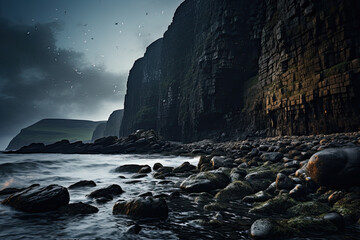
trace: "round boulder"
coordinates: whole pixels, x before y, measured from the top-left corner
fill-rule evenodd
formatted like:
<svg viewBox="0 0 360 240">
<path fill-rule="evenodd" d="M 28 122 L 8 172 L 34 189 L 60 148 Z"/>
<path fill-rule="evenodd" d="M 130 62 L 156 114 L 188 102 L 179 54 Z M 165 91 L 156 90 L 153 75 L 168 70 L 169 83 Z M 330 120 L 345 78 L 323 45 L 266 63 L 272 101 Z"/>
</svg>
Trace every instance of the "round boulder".
<svg viewBox="0 0 360 240">
<path fill-rule="evenodd" d="M 355 186 L 360 186 L 360 147 L 353 148 L 329 148 L 314 154 L 310 159 L 308 163 L 306 168 L 307 172 L 312 179 L 319 185 L 334 188 L 339 188 Z"/>
<path fill-rule="evenodd" d="M 67 188 L 57 185 L 50 185 L 45 187 L 36 186 L 27 188 L 20 192 L 14 194 L 5 199 L 2 204 L 11 206 L 16 209 L 21 211 L 34 213 L 52 211 L 57 209 L 69 203 L 70 197 Z"/>
<path fill-rule="evenodd" d="M 168 207 L 165 200 L 161 198 L 157 199 L 150 196 L 144 198 L 140 197 L 133 199 L 129 201 L 125 201 L 117 202 L 113 207 L 113 215 L 122 214 L 127 215 L 131 217 L 141 219 L 145 218 L 158 219 L 166 219 L 168 216 Z"/>
<path fill-rule="evenodd" d="M 199 174 L 192 175 L 190 176 L 181 183 L 180 188 L 186 191 L 191 192 L 209 192 L 213 190 L 226 187 L 229 182 L 229 180 L 228 176 L 220 171 L 213 170 L 213 171 L 200 172 Z"/>
</svg>

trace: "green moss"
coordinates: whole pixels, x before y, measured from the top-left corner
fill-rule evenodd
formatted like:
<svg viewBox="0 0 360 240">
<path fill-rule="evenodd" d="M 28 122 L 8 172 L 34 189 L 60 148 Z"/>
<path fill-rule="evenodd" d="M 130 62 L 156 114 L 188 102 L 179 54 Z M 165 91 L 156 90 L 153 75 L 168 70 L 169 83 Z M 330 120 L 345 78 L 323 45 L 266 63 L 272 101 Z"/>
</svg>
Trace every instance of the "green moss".
<svg viewBox="0 0 360 240">
<path fill-rule="evenodd" d="M 327 69 L 326 69 L 322 72 L 324 77 L 326 78 L 327 77 L 338 74 L 343 73 L 348 70 L 348 68 L 350 63 L 349 61 L 346 61 L 339 63 Z"/>
<path fill-rule="evenodd" d="M 287 212 L 294 216 L 314 216 L 322 214 L 330 211 L 330 207 L 326 204 L 321 203 L 317 201 L 310 201 L 308 202 L 298 203 L 298 204 L 288 209 Z"/>
<path fill-rule="evenodd" d="M 303 234 L 306 233 L 316 233 L 320 232 L 331 233 L 336 232 L 338 231 L 337 227 L 333 225 L 330 221 L 324 220 L 323 218 L 319 217 L 308 217 L 300 216 L 302 217 L 297 217 L 289 219 L 287 222 L 283 222 L 283 225 L 289 227 L 287 228 L 295 229 L 295 232 Z"/>
<path fill-rule="evenodd" d="M 360 199 L 352 199 L 349 197 L 345 197 L 339 201 L 335 203 L 332 210 L 339 213 L 340 214 L 350 221 L 353 222 L 357 221 L 360 217 Z"/>
<path fill-rule="evenodd" d="M 296 205 L 297 202 L 291 198 L 286 194 L 282 194 L 275 197 L 265 202 L 258 205 L 250 210 L 250 212 L 254 213 L 265 214 L 280 214 L 286 212 L 286 210 L 290 208 L 295 205 Z"/>
</svg>

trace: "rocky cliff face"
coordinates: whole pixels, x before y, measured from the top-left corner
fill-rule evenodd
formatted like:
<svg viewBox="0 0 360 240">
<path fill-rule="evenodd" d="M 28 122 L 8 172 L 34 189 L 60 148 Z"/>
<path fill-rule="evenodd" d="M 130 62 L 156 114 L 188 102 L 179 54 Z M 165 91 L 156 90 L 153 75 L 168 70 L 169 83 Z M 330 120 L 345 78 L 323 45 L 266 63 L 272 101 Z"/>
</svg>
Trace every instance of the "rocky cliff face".
<svg viewBox="0 0 360 240">
<path fill-rule="evenodd" d="M 123 116 L 124 110 L 122 109 L 120 110 L 113 111 L 109 117 L 104 130 L 104 136 L 119 136 L 119 132 Z"/>
<path fill-rule="evenodd" d="M 104 133 L 106 126 L 106 122 L 101 122 L 103 123 L 99 123 L 94 130 L 92 135 L 91 142 L 93 142 L 98 139 L 103 138 L 105 136 Z"/>
<path fill-rule="evenodd" d="M 185 0 L 176 12 L 173 21 L 163 38 L 149 47 L 144 57 L 136 62 L 129 75 L 124 117 L 120 132 L 125 135 L 139 128 L 147 129 L 154 128 L 167 139 L 189 141 L 217 135 L 222 132 L 235 136 L 245 132 L 254 132 L 259 130 L 270 135 L 293 135 L 358 130 L 360 126 L 360 81 L 359 77 L 360 65 L 360 18 L 358 14 L 360 2 L 353 0 L 346 1 L 334 0 L 327 1 L 293 0 L 268 0 L 264 1 L 250 0 Z"/>
<path fill-rule="evenodd" d="M 122 109 L 113 111 L 106 122 L 102 122 L 96 126 L 96 127 L 93 133 L 91 142 L 93 142 L 97 139 L 109 136 L 115 136 L 119 137 L 119 132 L 122 121 L 124 111 L 125 110 Z"/>
</svg>

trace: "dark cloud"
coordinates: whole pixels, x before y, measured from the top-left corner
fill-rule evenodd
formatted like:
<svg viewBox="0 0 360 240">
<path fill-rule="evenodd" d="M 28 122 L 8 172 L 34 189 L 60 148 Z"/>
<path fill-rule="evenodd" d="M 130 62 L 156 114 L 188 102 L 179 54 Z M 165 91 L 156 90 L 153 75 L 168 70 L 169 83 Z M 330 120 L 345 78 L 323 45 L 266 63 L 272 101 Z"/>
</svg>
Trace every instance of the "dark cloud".
<svg viewBox="0 0 360 240">
<path fill-rule="evenodd" d="M 125 88 L 126 76 L 109 73 L 102 66 L 86 65 L 83 54 L 75 51 L 57 48 L 54 32 L 61 31 L 62 26 L 58 23 L 53 23 L 33 25 L 14 25 L 4 19 L 0 19 L 0 119 L 0 149 L 23 127 L 40 119 L 53 117 L 98 119 L 100 115 L 103 118 L 105 113 L 122 106 Z"/>
</svg>

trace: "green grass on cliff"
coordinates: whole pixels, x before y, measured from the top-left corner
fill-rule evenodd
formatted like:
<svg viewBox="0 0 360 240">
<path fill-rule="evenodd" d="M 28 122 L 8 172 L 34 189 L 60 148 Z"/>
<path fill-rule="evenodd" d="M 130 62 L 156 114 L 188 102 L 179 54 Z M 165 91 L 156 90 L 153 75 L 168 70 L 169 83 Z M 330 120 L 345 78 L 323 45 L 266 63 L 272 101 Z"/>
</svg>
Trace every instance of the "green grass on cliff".
<svg viewBox="0 0 360 240">
<path fill-rule="evenodd" d="M 17 149 L 23 146 L 28 145 L 32 143 L 41 143 L 48 144 L 56 142 L 65 139 L 69 140 L 70 142 L 81 141 L 86 142 L 90 142 L 92 137 L 93 132 L 99 122 L 97 122 L 82 120 L 55 119 L 44 119 L 26 128 L 22 129 L 20 133 L 12 139 L 7 149 Z"/>
</svg>

